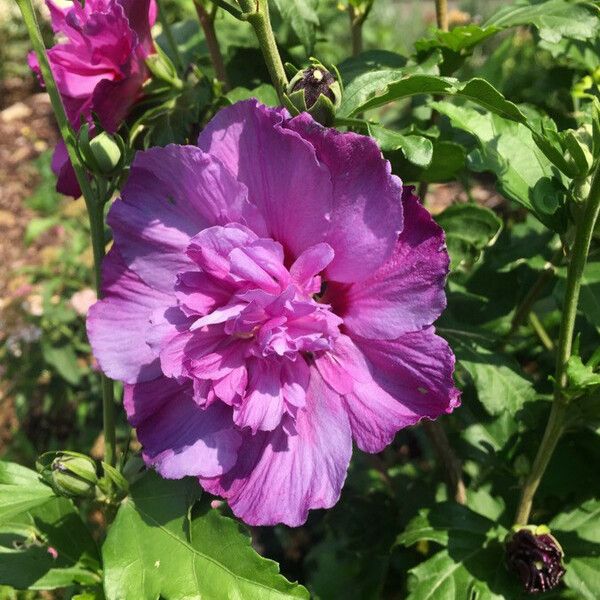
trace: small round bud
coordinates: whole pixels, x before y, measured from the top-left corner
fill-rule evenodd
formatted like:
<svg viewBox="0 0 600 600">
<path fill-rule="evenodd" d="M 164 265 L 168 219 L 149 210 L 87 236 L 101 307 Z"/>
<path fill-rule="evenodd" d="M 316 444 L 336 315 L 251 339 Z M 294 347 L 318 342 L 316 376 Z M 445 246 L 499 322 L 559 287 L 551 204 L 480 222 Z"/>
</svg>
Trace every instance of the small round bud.
<svg viewBox="0 0 600 600">
<path fill-rule="evenodd" d="M 102 132 L 90 139 L 91 132 L 88 124 L 84 124 L 80 130 L 78 138 L 78 145 L 79 153 L 85 166 L 92 172 L 102 175 L 111 175 L 120 169 L 122 165 L 124 157 L 124 144 L 119 135 L 111 135 L 106 132 Z"/>
<path fill-rule="evenodd" d="M 310 67 L 297 72 L 288 85 L 286 97 L 286 104 L 293 113 L 308 112 L 316 120 L 326 126 L 332 125 L 335 117 L 335 113 L 341 102 L 342 91 L 337 71 L 332 67 L 328 69 L 319 62 L 313 59 Z"/>
<path fill-rule="evenodd" d="M 56 493 L 67 496 L 88 496 L 93 493 L 95 486 L 98 481 L 96 466 L 93 460 L 87 456 L 76 453 L 68 452 L 62 452 L 57 455 L 52 462 L 50 466 L 50 470 L 49 479 Z"/>
<path fill-rule="evenodd" d="M 552 536 L 548 527 L 544 526 L 529 526 L 525 527 L 517 527 L 509 537 L 506 543 L 506 559 L 508 567 L 518 576 L 526 592 L 531 593 L 545 592 L 558 586 L 565 572 L 563 564 L 563 551 L 557 540 Z"/>
</svg>

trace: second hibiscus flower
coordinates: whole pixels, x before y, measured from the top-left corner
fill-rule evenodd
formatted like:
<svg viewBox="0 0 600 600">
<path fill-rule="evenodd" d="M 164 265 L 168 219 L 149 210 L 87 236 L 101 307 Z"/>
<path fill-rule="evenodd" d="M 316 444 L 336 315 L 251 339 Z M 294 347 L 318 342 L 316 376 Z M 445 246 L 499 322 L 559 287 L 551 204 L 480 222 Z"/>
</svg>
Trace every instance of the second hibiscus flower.
<svg viewBox="0 0 600 600">
<path fill-rule="evenodd" d="M 435 334 L 432 324 L 445 306 L 444 284 L 449 262 L 442 232 L 409 189 L 404 190 L 371 138 L 321 127 L 305 114 L 290 120 L 285 113 L 248 100 L 222 110 L 203 131 L 197 147 L 173 145 L 138 153 L 121 197 L 108 214 L 115 242 L 104 264 L 104 298 L 89 311 L 88 330 L 94 353 L 106 375 L 125 382 L 125 405 L 130 422 L 136 427 L 146 463 L 168 478 L 196 476 L 205 490 L 228 499 L 233 512 L 249 524 L 303 524 L 310 509 L 330 507 L 338 500 L 352 452 L 352 439 L 362 451 L 377 452 L 389 444 L 399 429 L 453 410 L 460 400 L 453 382 L 454 357 L 446 342 Z"/>
</svg>

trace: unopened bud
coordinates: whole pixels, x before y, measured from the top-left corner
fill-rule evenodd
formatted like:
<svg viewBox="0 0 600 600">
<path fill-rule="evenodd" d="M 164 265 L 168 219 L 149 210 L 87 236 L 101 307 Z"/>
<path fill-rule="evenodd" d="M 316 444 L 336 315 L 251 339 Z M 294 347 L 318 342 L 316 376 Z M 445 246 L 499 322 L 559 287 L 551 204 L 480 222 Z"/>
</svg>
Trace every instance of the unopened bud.
<svg viewBox="0 0 600 600">
<path fill-rule="evenodd" d="M 297 72 L 290 82 L 285 99 L 288 107 L 293 113 L 308 112 L 317 121 L 326 126 L 332 125 L 335 114 L 341 103 L 342 91 L 337 70 L 331 66 L 329 70 L 319 62 L 313 59 L 310 67 Z"/>
<path fill-rule="evenodd" d="M 92 494 L 98 480 L 96 466 L 92 459 L 84 455 L 78 453 L 65 451 L 57 454 L 50 464 L 49 473 L 45 474 L 57 494 L 68 496 L 88 496 Z"/>
<path fill-rule="evenodd" d="M 78 146 L 80 155 L 85 165 L 90 171 L 103 175 L 110 175 L 118 171 L 122 165 L 124 157 L 125 151 L 123 140 L 117 135 L 111 135 L 106 132 L 101 132 L 90 140 L 90 129 L 88 124 L 84 124 L 80 130 L 78 138 Z"/>
<path fill-rule="evenodd" d="M 506 542 L 506 559 L 508 567 L 518 576 L 526 592 L 531 593 L 537 593 L 551 590 L 558 586 L 565 572 L 563 564 L 563 551 L 557 540 L 552 536 L 548 527 L 544 526 L 528 526 L 524 527 L 516 527 Z"/>
</svg>

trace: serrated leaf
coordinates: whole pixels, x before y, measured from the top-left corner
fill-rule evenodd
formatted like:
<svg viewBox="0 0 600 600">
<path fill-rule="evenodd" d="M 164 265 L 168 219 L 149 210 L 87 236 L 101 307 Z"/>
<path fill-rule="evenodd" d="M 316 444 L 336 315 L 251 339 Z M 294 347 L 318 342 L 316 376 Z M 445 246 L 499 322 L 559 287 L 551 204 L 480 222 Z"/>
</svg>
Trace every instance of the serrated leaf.
<svg viewBox="0 0 600 600">
<path fill-rule="evenodd" d="M 399 543 L 409 546 L 421 540 L 431 541 L 443 545 L 444 549 L 409 571 L 409 600 L 448 600 L 456 598 L 483 599 L 516 598 L 515 589 L 504 566 L 504 555 L 501 541 L 507 533 L 504 527 L 464 506 L 453 503 L 443 503 L 428 511 L 424 511 L 409 523 L 406 529 L 398 538 Z"/>
<path fill-rule="evenodd" d="M 433 143 L 428 138 L 418 135 L 405 135 L 401 133 L 376 124 L 368 123 L 367 126 L 369 134 L 376 139 L 382 151 L 390 151 L 401 150 L 405 158 L 413 164 L 424 168 L 429 166 L 432 160 L 433 154 Z"/>
<path fill-rule="evenodd" d="M 275 88 L 269 84 L 263 84 L 252 89 L 241 87 L 237 87 L 233 89 L 226 94 L 226 98 L 232 103 L 252 98 L 256 98 L 262 103 L 268 106 L 278 106 L 279 102 Z"/>
<path fill-rule="evenodd" d="M 434 218 L 445 231 L 447 244 L 451 259 L 451 270 L 470 268 L 480 257 L 484 249 L 494 243 L 502 228 L 502 222 L 491 210 L 473 203 L 458 204 L 456 203 L 447 208 Z"/>
<path fill-rule="evenodd" d="M 566 371 L 568 383 L 566 391 L 570 398 L 576 398 L 584 394 L 592 393 L 596 391 L 600 391 L 600 373 L 596 373 L 594 369 L 584 364 L 579 356 L 571 356 L 568 361 Z"/>
<path fill-rule="evenodd" d="M 458 53 L 470 50 L 477 45 L 490 37 L 501 29 L 495 26 L 483 27 L 473 24 L 469 24 L 462 26 L 455 27 L 450 31 L 436 30 L 433 38 L 423 38 L 415 42 L 415 47 L 418 52 L 424 52 L 436 48 L 447 48 L 452 51 Z"/>
<path fill-rule="evenodd" d="M 534 213 L 540 221 L 553 228 L 562 228 L 564 224 L 560 213 L 564 192 L 562 185 L 555 178 L 555 169 L 549 160 L 536 144 L 530 131 L 524 125 L 507 121 L 489 112 L 484 113 L 472 108 L 452 104 L 448 102 L 438 102 L 432 104 L 439 112 L 448 116 L 454 126 L 467 132 L 474 136 L 480 147 L 469 155 L 469 167 L 476 171 L 491 171 L 497 176 L 502 192 L 508 197 Z"/>
<path fill-rule="evenodd" d="M 502 8 L 485 23 L 484 27 L 496 26 L 501 28 L 525 25 L 534 25 L 539 31 L 540 37 L 547 42 L 557 43 L 564 37 L 579 40 L 593 39 L 597 36 L 600 26 L 598 19 L 598 9 L 588 2 L 572 2 L 565 0 L 548 0 L 544 2 L 535 2 L 519 1 Z"/>
<path fill-rule="evenodd" d="M 205 510 L 191 517 L 191 510 L 199 494 L 199 487 L 196 481 L 191 479 L 172 481 L 162 479 L 153 472 L 149 472 L 132 486 L 130 495 L 121 505 L 108 534 L 103 550 L 106 595 L 108 600 L 154 600 L 160 597 L 166 600 L 240 598 L 249 600 L 266 598 L 277 599 L 308 598 L 308 592 L 299 585 L 288 582 L 278 571 L 276 563 L 261 557 L 252 549 L 249 537 L 241 525 L 213 510 Z"/>
<path fill-rule="evenodd" d="M 508 356 L 497 352 L 491 351 L 476 344 L 469 344 L 453 336 L 447 336 L 451 342 L 460 365 L 466 370 L 473 381 L 480 401 L 488 413 L 494 417 L 506 412 L 514 416 L 524 404 L 536 398 L 536 392 L 531 382 L 519 373 L 519 367 L 515 360 Z"/>
<path fill-rule="evenodd" d="M 316 11 L 317 5 L 316 0 L 273 0 L 284 21 L 288 23 L 306 50 L 307 55 L 312 54 L 316 38 L 316 28 L 319 24 L 319 19 Z"/>
<path fill-rule="evenodd" d="M 549 523 L 551 530 L 561 544 L 565 554 L 566 573 L 564 577 L 564 583 L 586 600 L 597 600 L 600 583 L 600 501 L 596 499 L 591 499 L 575 509 L 560 514 Z"/>
<path fill-rule="evenodd" d="M 527 121 L 525 116 L 515 104 L 507 100 L 486 80 L 475 78 L 463 83 L 454 78 L 418 73 L 411 74 L 404 70 L 388 70 L 370 72 L 358 77 L 345 89 L 342 103 L 338 112 L 340 116 L 349 117 L 363 111 L 385 105 L 390 102 L 420 94 L 449 95 L 457 95 L 469 99 L 503 117 L 523 123 Z"/>
</svg>

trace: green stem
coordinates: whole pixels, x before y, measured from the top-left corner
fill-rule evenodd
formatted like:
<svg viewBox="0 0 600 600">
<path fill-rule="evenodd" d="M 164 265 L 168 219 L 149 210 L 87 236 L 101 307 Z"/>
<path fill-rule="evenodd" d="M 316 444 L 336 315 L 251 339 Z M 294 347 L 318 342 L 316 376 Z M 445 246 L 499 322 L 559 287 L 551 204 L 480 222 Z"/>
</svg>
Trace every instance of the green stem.
<svg viewBox="0 0 600 600">
<path fill-rule="evenodd" d="M 195 0 L 194 3 L 199 21 L 204 33 L 207 46 L 211 60 L 216 76 L 223 85 L 223 89 L 228 92 L 230 85 L 225 65 L 216 34 L 214 24 L 214 20 L 204 6 L 201 0 Z"/>
<path fill-rule="evenodd" d="M 565 418 L 568 412 L 568 401 L 563 392 L 567 384 L 566 367 L 572 351 L 574 330 L 582 278 L 594 229 L 600 210 L 600 162 L 596 167 L 590 191 L 581 220 L 576 224 L 575 237 L 571 257 L 567 270 L 566 290 L 561 322 L 556 361 L 555 384 L 553 404 L 544 435 L 530 473 L 523 486 L 521 499 L 515 517 L 515 524 L 526 525 L 529 519 L 535 494 L 558 442 L 565 428 Z"/>
<path fill-rule="evenodd" d="M 285 71 L 277 46 L 271 25 L 267 0 L 237 0 L 244 13 L 244 18 L 249 21 L 253 27 L 273 84 L 277 92 L 280 103 L 284 103 L 284 94 L 288 84 L 288 80 Z"/>
<path fill-rule="evenodd" d="M 68 155 L 84 198 L 90 222 L 91 241 L 93 250 L 96 288 L 99 298 L 101 295 L 101 264 L 105 249 L 103 213 L 104 198 L 98 198 L 91 185 L 84 167 L 78 154 L 75 134 L 69 123 L 47 56 L 44 44 L 31 0 L 16 0 L 19 7 L 33 47 L 36 54 L 46 89 L 49 95 L 62 138 L 66 145 Z M 109 379 L 102 375 L 102 388 L 105 446 L 105 461 L 113 465 L 115 458 L 115 432 L 113 386 Z"/>
<path fill-rule="evenodd" d="M 537 335 L 544 346 L 548 351 L 554 351 L 554 344 L 552 340 L 548 334 L 542 323 L 538 317 L 535 312 L 531 311 L 529 314 L 528 319 L 531 326 L 534 330 Z"/>
<path fill-rule="evenodd" d="M 438 28 L 444 31 L 448 31 L 449 29 L 447 0 L 436 0 L 435 4 L 436 6 L 436 16 L 437 24 Z"/>
<path fill-rule="evenodd" d="M 349 12 L 351 34 L 352 50 L 352 55 L 356 56 L 362 52 L 363 48 L 362 25 L 365 20 L 360 18 L 360 14 L 354 6 L 351 3 L 348 8 Z"/>
</svg>

